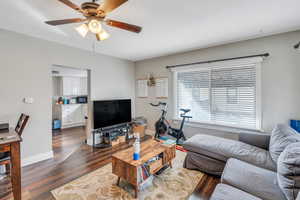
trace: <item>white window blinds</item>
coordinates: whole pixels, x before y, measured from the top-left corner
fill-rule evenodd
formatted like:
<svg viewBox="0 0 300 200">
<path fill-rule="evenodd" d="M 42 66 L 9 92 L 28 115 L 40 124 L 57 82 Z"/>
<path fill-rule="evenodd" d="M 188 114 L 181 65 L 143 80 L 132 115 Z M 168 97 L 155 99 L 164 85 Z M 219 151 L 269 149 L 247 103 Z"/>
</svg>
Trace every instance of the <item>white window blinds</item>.
<svg viewBox="0 0 300 200">
<path fill-rule="evenodd" d="M 191 109 L 190 115 L 193 116 L 193 120 L 200 121 L 206 121 L 206 122 L 210 121 L 210 83 L 209 79 L 210 75 L 209 71 L 194 71 L 192 72 L 182 72 L 178 73 L 178 77 L 177 78 L 178 82 L 177 87 L 177 116 L 181 115 L 180 114 L 180 108 L 187 108 Z"/>
<path fill-rule="evenodd" d="M 240 67 L 222 67 L 215 68 L 211 67 L 203 69 L 203 67 L 185 71 L 183 70 L 175 72 L 174 78 L 176 87 L 175 92 L 176 118 L 179 118 L 180 114 L 180 108 L 187 108 L 191 109 L 192 121 L 199 122 L 245 128 L 254 129 L 260 129 L 260 110 L 258 90 L 258 65 L 254 64 Z"/>
</svg>

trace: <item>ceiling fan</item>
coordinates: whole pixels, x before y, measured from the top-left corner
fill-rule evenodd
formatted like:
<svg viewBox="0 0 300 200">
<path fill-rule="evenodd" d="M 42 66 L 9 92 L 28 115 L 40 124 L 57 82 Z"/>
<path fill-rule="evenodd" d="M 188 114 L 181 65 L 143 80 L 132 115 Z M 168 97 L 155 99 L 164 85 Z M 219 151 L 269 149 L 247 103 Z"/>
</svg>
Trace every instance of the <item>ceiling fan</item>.
<svg viewBox="0 0 300 200">
<path fill-rule="evenodd" d="M 68 0 L 58 0 L 73 9 L 82 14 L 86 18 L 75 18 L 59 20 L 50 21 L 46 21 L 45 23 L 53 26 L 75 23 L 85 22 L 79 26 L 75 28 L 82 37 L 85 37 L 89 31 L 90 32 L 95 34 L 98 41 L 104 40 L 108 38 L 109 34 L 102 28 L 102 23 L 107 25 L 125 30 L 136 33 L 141 33 L 142 28 L 138 26 L 106 18 L 107 14 L 117 8 L 124 3 L 129 0 L 105 0 L 99 4 L 94 0 L 92 2 L 88 2 L 82 3 L 80 7 Z"/>
</svg>

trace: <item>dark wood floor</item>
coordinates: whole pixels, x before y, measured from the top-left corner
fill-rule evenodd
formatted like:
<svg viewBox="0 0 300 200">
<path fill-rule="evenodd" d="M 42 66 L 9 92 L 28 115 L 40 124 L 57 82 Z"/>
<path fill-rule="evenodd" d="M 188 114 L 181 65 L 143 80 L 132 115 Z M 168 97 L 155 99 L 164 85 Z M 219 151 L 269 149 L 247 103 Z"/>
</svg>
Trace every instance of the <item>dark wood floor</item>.
<svg viewBox="0 0 300 200">
<path fill-rule="evenodd" d="M 44 200 L 55 200 L 51 194 L 50 191 L 79 177 L 105 165 L 111 161 L 111 155 L 121 149 L 127 148 L 130 144 L 122 144 L 113 148 L 105 149 L 97 149 L 95 150 L 84 144 L 85 136 L 83 128 L 74 128 L 65 130 L 60 133 L 56 133 L 53 137 L 53 144 L 54 158 L 25 167 L 22 170 L 22 187 L 23 199 Z M 206 175 L 199 183 L 194 193 L 190 198 L 190 200 L 198 199 L 199 200 L 208 200 L 211 194 L 219 180 L 220 179 Z M 0 181 L 0 199 L 5 200 L 11 198 L 11 194 L 4 196 L 7 192 L 9 184 L 9 180 Z"/>
</svg>

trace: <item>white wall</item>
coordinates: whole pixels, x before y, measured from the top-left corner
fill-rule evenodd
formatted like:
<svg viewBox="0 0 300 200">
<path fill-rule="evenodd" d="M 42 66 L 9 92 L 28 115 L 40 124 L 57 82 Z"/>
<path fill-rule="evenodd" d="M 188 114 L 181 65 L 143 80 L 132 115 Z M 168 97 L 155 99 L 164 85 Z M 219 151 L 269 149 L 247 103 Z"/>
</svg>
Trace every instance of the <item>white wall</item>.
<svg viewBox="0 0 300 200">
<path fill-rule="evenodd" d="M 14 126 L 20 113 L 23 112 L 30 115 L 29 123 L 23 134 L 22 151 L 22 159 L 29 159 L 36 155 L 46 153 L 52 150 L 52 144 L 51 121 L 52 116 L 51 99 L 52 88 L 51 77 L 51 66 L 55 64 L 74 67 L 91 69 L 91 99 L 98 99 L 125 98 L 134 98 L 134 63 L 128 61 L 77 49 L 11 32 L 0 30 L 0 119 L 8 119 L 11 126 Z M 33 97 L 36 101 L 32 104 L 24 104 L 21 100 L 25 97 Z M 101 46 L 101 43 L 96 44 Z"/>
<path fill-rule="evenodd" d="M 300 32 L 291 32 L 288 33 L 240 42 L 184 53 L 157 58 L 141 61 L 136 63 L 136 79 L 146 77 L 148 73 L 152 73 L 156 76 L 168 76 L 171 81 L 171 74 L 165 67 L 169 65 L 188 63 L 207 60 L 250 55 L 269 52 L 270 56 L 262 63 L 262 116 L 263 114 L 262 128 L 266 131 L 270 132 L 276 123 L 287 123 L 290 118 L 300 119 L 300 108 L 299 104 L 300 94 L 300 51 L 296 51 L 293 47 L 300 39 Z M 136 116 L 146 116 L 150 122 L 150 127 L 153 128 L 153 124 L 159 115 L 159 110 L 151 108 L 147 103 L 158 101 L 154 97 L 154 89 L 150 87 L 150 98 L 144 99 L 136 98 Z M 229 135 L 221 131 L 197 128 L 189 128 L 186 135 L 192 135 L 198 133 L 203 133 L 227 136 Z M 170 95 L 168 101 L 170 114 L 172 114 L 173 101 L 172 100 L 172 82 L 170 81 L 169 93 Z"/>
</svg>

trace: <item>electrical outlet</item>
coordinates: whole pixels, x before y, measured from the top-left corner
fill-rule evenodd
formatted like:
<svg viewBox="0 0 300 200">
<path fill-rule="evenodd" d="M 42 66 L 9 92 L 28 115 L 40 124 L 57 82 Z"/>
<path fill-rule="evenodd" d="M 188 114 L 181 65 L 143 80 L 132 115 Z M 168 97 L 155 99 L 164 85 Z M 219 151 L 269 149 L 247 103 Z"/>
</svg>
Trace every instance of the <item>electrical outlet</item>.
<svg viewBox="0 0 300 200">
<path fill-rule="evenodd" d="M 29 104 L 33 104 L 34 102 L 34 98 L 32 97 L 26 97 L 23 99 L 24 103 Z"/>
</svg>

